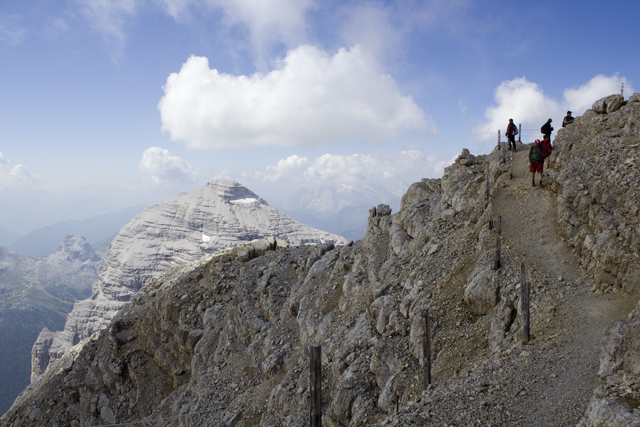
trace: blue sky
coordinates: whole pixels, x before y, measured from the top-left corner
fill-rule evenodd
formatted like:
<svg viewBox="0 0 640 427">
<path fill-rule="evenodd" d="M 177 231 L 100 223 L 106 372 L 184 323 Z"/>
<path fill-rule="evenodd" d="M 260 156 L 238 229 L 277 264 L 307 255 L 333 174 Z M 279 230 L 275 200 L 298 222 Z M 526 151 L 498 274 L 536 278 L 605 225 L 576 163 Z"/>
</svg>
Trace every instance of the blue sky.
<svg viewBox="0 0 640 427">
<path fill-rule="evenodd" d="M 354 189 L 377 187 L 382 196 L 403 194 L 409 184 L 423 177 L 437 177 L 464 147 L 481 154 L 491 151 L 498 129 L 504 129 L 510 116 L 525 129 L 537 129 L 551 116 L 558 127 L 567 108 L 579 115 L 599 97 L 618 92 L 624 81 L 626 99 L 639 83 L 640 58 L 635 51 L 640 31 L 635 21 L 640 14 L 639 1 L 451 1 L 179 0 L 0 0 L 0 219 L 0 226 L 20 234 L 55 221 L 81 218 L 142 203 L 154 203 L 179 192 L 194 189 L 219 176 L 240 181 L 275 205 L 298 188 L 322 185 Z M 525 138 L 534 139 L 538 134 L 527 131 Z"/>
</svg>

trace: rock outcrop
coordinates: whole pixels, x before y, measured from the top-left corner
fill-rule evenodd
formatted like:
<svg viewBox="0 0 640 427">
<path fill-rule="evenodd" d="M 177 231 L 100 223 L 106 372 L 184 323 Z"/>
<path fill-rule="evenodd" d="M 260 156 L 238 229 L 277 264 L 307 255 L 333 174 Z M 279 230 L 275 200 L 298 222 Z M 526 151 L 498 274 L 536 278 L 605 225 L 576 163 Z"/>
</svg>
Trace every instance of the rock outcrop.
<svg viewBox="0 0 640 427">
<path fill-rule="evenodd" d="M 33 347 L 32 380 L 42 374 L 43 370 L 76 344 L 107 325 L 113 316 L 148 280 L 169 269 L 198 259 L 207 254 L 238 245 L 260 237 L 273 236 L 278 238 L 282 244 L 297 245 L 312 243 L 325 243 L 346 244 L 345 238 L 317 230 L 299 223 L 286 216 L 245 187 L 232 181 L 218 179 L 195 191 L 178 195 L 145 209 L 120 231 L 113 241 L 94 285 L 91 298 L 77 302 L 68 317 L 64 330 L 52 337 L 46 330 Z"/>
<path fill-rule="evenodd" d="M 580 426 L 584 427 L 607 426 L 617 427 L 628 426 L 640 426 L 640 412 L 634 410 L 637 402 L 640 398 L 640 305 L 636 305 L 635 310 L 629 313 L 629 320 L 618 320 L 608 327 L 603 340 L 603 349 L 598 373 L 605 386 L 594 390 L 594 396 L 587 409 L 585 416 L 581 421 Z"/>
<path fill-rule="evenodd" d="M 572 124 L 560 130 L 554 141 L 554 167 L 551 172 L 558 194 L 558 208 L 559 220 L 570 245 L 574 247 L 583 266 L 595 279 L 602 291 L 612 288 L 625 288 L 630 291 L 637 287 L 640 282 L 640 196 L 640 149 L 640 97 L 636 93 L 624 106 L 619 95 L 612 95 L 598 101 Z M 602 105 L 608 106 L 603 111 Z"/>
</svg>

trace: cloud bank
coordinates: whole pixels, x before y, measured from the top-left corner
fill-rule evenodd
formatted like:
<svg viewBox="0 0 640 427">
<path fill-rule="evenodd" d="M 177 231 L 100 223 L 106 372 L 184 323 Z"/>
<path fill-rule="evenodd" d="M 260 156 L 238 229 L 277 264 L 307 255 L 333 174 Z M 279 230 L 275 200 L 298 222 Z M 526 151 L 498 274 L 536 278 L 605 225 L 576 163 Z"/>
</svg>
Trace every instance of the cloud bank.
<svg viewBox="0 0 640 427">
<path fill-rule="evenodd" d="M 152 147 L 144 151 L 142 158 L 139 164 L 140 170 L 147 174 L 155 184 L 184 184 L 194 182 L 197 177 L 197 173 L 188 162 L 177 156 L 170 154 L 168 150 L 162 149 L 158 147 Z"/>
<path fill-rule="evenodd" d="M 183 140 L 188 148 L 241 148 L 261 146 L 316 146 L 335 141 L 348 140 L 366 142 L 390 141 L 408 131 L 416 130 L 427 132 L 429 119 L 410 96 L 403 96 L 392 77 L 380 72 L 375 61 L 358 46 L 348 49 L 340 49 L 333 57 L 313 46 L 303 45 L 289 52 L 276 69 L 266 74 L 257 73 L 250 76 L 221 74 L 216 69 L 210 69 L 206 58 L 193 56 L 183 65 L 179 73 L 171 73 L 164 88 L 165 94 L 158 106 L 162 120 L 162 129 L 175 140 Z"/>
<path fill-rule="evenodd" d="M 495 89 L 494 94 L 495 105 L 487 108 L 485 114 L 487 121 L 473 130 L 480 139 L 486 140 L 495 138 L 497 129 L 504 133 L 509 118 L 513 118 L 515 123 L 522 123 L 523 128 L 532 128 L 537 130 L 550 117 L 558 124 L 555 128 L 559 128 L 562 118 L 566 115 L 566 111 L 571 110 L 574 116 L 580 115 L 590 108 L 595 101 L 603 97 L 620 92 L 621 82 L 625 84 L 625 93 L 633 93 L 633 89 L 628 83 L 626 77 L 597 75 L 587 83 L 577 88 L 564 89 L 562 101 L 545 96 L 541 87 L 537 84 L 529 81 L 524 77 L 516 78 L 512 80 L 503 82 Z"/>
<path fill-rule="evenodd" d="M 7 188 L 17 188 L 32 187 L 40 184 L 39 178 L 28 171 L 26 167 L 20 164 L 11 167 L 11 163 L 0 152 L 0 190 Z"/>
<path fill-rule="evenodd" d="M 440 177 L 445 167 L 452 163 L 454 159 L 443 160 L 416 150 L 396 152 L 382 152 L 369 155 L 355 154 L 346 156 L 326 154 L 314 159 L 293 155 L 281 160 L 275 165 L 268 165 L 264 171 L 256 172 L 254 177 L 262 181 L 283 183 L 288 186 L 292 183 L 299 187 L 306 186 L 314 187 L 322 185 L 346 189 L 354 189 L 379 188 L 398 196 L 402 196 L 410 184 L 424 177 Z"/>
</svg>

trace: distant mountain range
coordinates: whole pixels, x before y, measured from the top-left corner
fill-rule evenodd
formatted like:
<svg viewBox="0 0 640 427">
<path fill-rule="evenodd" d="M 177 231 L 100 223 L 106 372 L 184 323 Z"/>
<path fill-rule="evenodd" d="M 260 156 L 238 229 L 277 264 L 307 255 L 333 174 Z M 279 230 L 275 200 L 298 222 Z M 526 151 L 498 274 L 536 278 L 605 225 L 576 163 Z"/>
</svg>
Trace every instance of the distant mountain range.
<svg viewBox="0 0 640 427">
<path fill-rule="evenodd" d="M 147 205 L 138 205 L 115 212 L 95 216 L 81 220 L 69 220 L 63 221 L 31 231 L 30 233 L 11 242 L 6 246 L 33 257 L 44 257 L 50 254 L 55 250 L 66 235 L 81 235 L 91 244 L 98 244 L 109 238 L 110 239 L 139 212 Z M 4 230 L 8 236 L 3 238 L 3 230 L 0 228 L 0 237 L 4 241 L 8 240 L 13 233 Z"/>
<path fill-rule="evenodd" d="M 43 327 L 54 330 L 62 329 L 66 316 L 71 310 L 76 300 L 86 298 L 90 295 L 91 285 L 96 279 L 102 261 L 82 236 L 64 236 L 62 244 L 48 256 L 43 258 L 34 258 L 7 247 L 0 247 L 0 379 L 0 413 L 6 412 L 17 395 L 29 384 L 31 368 L 31 347 Z"/>
</svg>

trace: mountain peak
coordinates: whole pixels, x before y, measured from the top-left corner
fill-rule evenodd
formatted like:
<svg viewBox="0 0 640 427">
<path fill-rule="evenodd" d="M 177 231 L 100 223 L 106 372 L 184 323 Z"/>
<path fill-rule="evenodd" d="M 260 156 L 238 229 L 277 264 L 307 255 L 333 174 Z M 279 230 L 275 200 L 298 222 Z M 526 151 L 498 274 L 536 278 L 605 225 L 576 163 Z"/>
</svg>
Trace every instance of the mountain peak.
<svg viewBox="0 0 640 427">
<path fill-rule="evenodd" d="M 216 179 L 209 182 L 203 189 L 212 189 L 221 197 L 226 201 L 230 201 L 244 199 L 251 199 L 262 200 L 260 197 L 244 186 L 234 181 L 223 179 Z"/>
<path fill-rule="evenodd" d="M 84 237 L 76 235 L 65 235 L 62 244 L 48 257 L 53 257 L 66 256 L 70 259 L 82 262 L 89 261 L 99 261 L 100 257 L 94 252 L 91 246 Z"/>
</svg>

